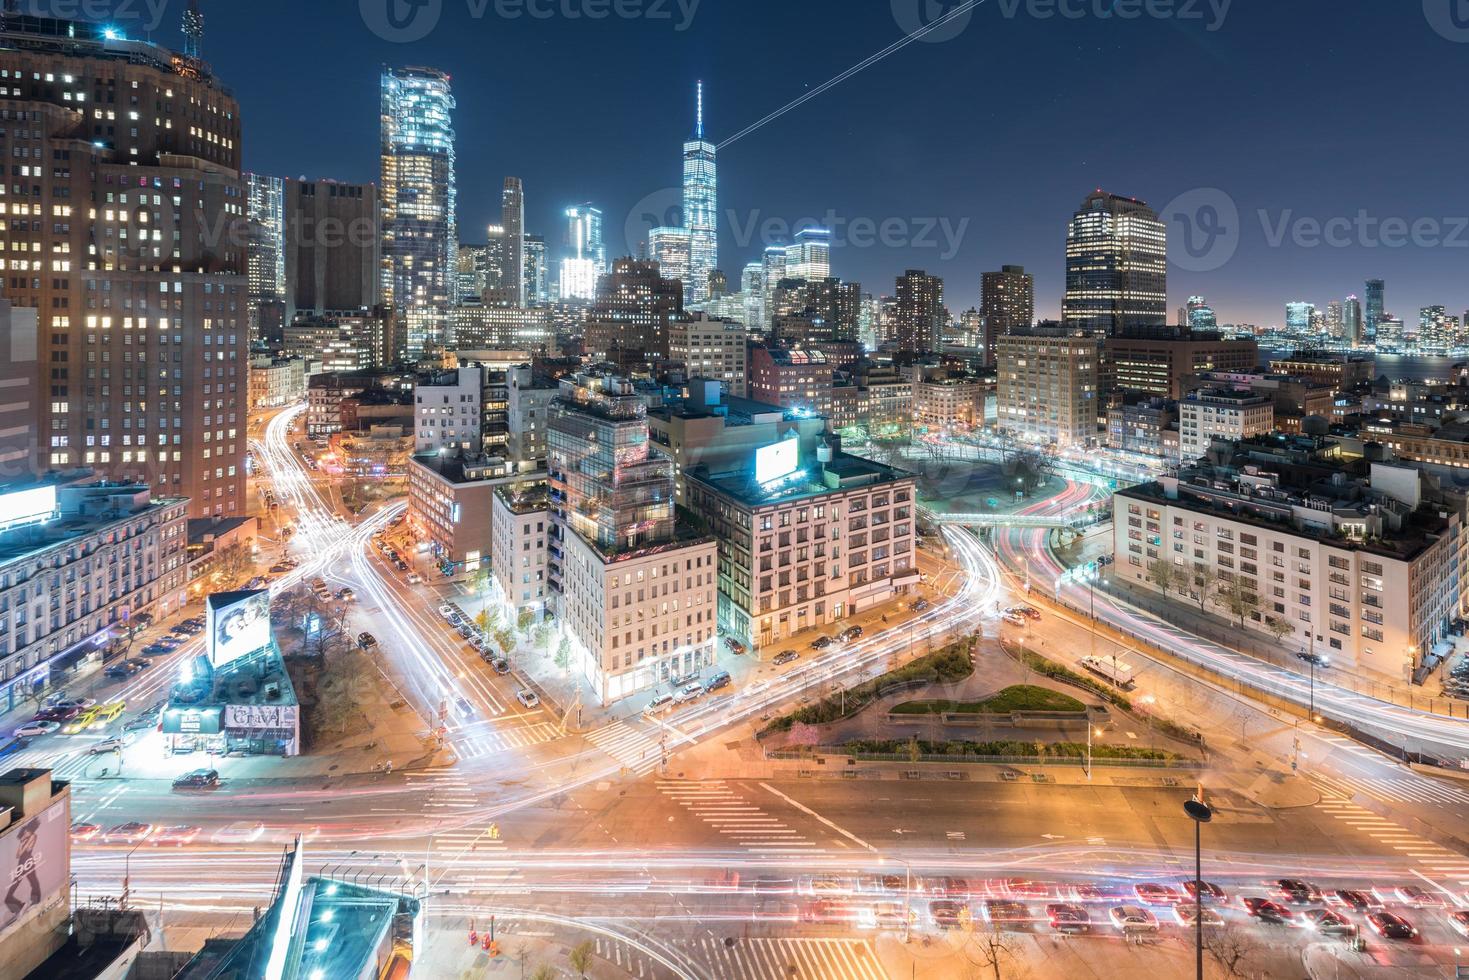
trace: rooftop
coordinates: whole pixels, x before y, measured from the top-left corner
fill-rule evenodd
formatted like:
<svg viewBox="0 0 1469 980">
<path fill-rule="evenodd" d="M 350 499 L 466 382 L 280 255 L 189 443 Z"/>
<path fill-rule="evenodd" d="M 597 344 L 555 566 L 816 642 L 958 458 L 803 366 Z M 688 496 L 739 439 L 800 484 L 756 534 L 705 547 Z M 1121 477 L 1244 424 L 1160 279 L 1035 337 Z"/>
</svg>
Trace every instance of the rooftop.
<svg viewBox="0 0 1469 980">
<path fill-rule="evenodd" d="M 436 474 L 447 482 L 457 485 L 505 480 L 514 477 L 525 479 L 525 475 L 517 473 L 514 463 L 503 457 L 479 455 L 468 456 L 457 454 L 452 455 L 429 451 L 415 454 L 411 458 L 411 463 Z"/>
<path fill-rule="evenodd" d="M 525 483 L 506 483 L 495 488 L 495 494 L 513 514 L 520 515 L 546 511 L 550 506 L 548 486 L 543 480 Z"/>
<path fill-rule="evenodd" d="M 711 475 L 703 466 L 696 467 L 687 474 L 689 480 L 704 484 L 750 508 L 787 503 L 884 483 L 893 483 L 914 478 L 912 474 L 877 462 L 835 451 L 832 461 L 825 464 L 815 463 L 799 469 L 783 478 L 762 483 L 757 482 L 753 470 L 741 470 Z"/>
</svg>

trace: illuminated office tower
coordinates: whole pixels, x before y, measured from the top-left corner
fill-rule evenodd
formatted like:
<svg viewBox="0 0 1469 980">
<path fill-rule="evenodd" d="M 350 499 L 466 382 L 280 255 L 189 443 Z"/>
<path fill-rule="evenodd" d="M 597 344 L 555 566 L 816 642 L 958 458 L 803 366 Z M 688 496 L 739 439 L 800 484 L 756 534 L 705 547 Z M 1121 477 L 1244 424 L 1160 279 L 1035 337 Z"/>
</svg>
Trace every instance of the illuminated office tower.
<svg viewBox="0 0 1469 980">
<path fill-rule="evenodd" d="M 1343 331 L 1343 309 L 1341 301 L 1329 301 L 1324 316 L 1324 324 L 1327 334 L 1334 339 L 1340 339 Z"/>
<path fill-rule="evenodd" d="M 523 240 L 524 256 L 523 271 L 525 300 L 527 306 L 546 305 L 549 301 L 549 293 L 547 267 L 547 248 L 543 236 L 527 234 Z"/>
<path fill-rule="evenodd" d="M 831 233 L 828 229 L 810 227 L 801 229 L 796 233 L 794 243 L 786 247 L 784 278 L 812 280 L 828 279 L 831 274 L 830 256 L 831 244 Z"/>
<path fill-rule="evenodd" d="M 744 267 L 741 278 L 741 293 L 744 305 L 744 315 L 743 322 L 748 330 L 762 330 L 766 320 L 763 264 L 759 262 L 750 262 Z"/>
<path fill-rule="evenodd" d="M 1167 313 L 1166 281 L 1167 267 L 1166 228 L 1147 203 L 1097 190 L 1086 198 L 1069 223 L 1066 252 L 1066 280 L 1062 319 L 1069 328 L 1094 330 L 1110 336 L 1129 328 L 1166 325 Z"/>
<path fill-rule="evenodd" d="M 561 263 L 560 272 L 559 298 L 563 301 L 574 300 L 589 300 L 594 299 L 598 277 L 607 270 L 602 228 L 602 212 L 588 203 L 566 209 L 565 214 L 568 220 L 567 235 L 568 253 Z"/>
<path fill-rule="evenodd" d="M 717 187 L 716 146 L 704 138 L 702 81 L 697 84 L 696 124 L 694 138 L 683 144 L 683 223 L 687 230 L 689 241 L 689 262 L 685 277 L 687 295 L 691 301 L 700 302 L 707 298 L 709 273 L 718 266 L 717 219 Z"/>
<path fill-rule="evenodd" d="M 1364 325 L 1365 340 L 1369 343 L 1375 342 L 1379 332 L 1381 322 L 1385 314 L 1385 280 L 1373 279 L 1365 282 Z"/>
<path fill-rule="evenodd" d="M 504 231 L 504 281 L 502 285 L 507 305 L 523 309 L 526 304 L 525 247 L 524 218 L 524 197 L 521 179 L 517 177 L 505 177 L 502 196 L 502 224 Z"/>
<path fill-rule="evenodd" d="M 896 314 L 898 350 L 909 353 L 928 352 L 939 353 L 942 349 L 942 333 L 945 323 L 942 280 L 919 270 L 908 270 L 896 280 L 897 309 Z"/>
<path fill-rule="evenodd" d="M 13 308 L 5 342 L 4 441 L 35 442 L 25 469 L 94 469 L 99 478 L 142 484 L 155 499 L 188 497 L 189 517 L 244 516 L 248 376 L 247 182 L 241 175 L 241 124 L 237 101 L 204 62 L 88 21 L 16 15 L 15 4 L 6 4 L 0 34 L 9 80 L 4 141 L 7 156 L 29 160 L 11 167 L 16 182 L 7 182 L 5 298 Z M 71 587 L 36 579 L 37 594 L 72 606 Z M 5 640 L 23 633 L 18 605 L 0 635 Z M 6 462 L 5 477 L 23 476 L 19 462 Z M 51 618 L 44 606 L 37 606 L 33 619 Z M 17 408 L 29 405 L 16 433 Z M 101 117 L 115 108 L 115 125 Z"/>
<path fill-rule="evenodd" d="M 776 301 L 775 294 L 782 279 L 786 278 L 787 252 L 786 246 L 770 246 L 765 249 L 762 259 L 763 268 L 762 289 L 762 298 L 763 322 L 758 325 L 748 325 L 751 329 L 766 330 L 770 328 Z"/>
<path fill-rule="evenodd" d="M 1188 327 L 1192 330 L 1209 331 L 1217 330 L 1217 317 L 1214 311 L 1201 296 L 1190 296 L 1184 310 L 1184 315 L 1179 324 Z"/>
<path fill-rule="evenodd" d="M 1288 332 L 1298 335 L 1309 333 L 1315 308 L 1314 304 L 1303 302 L 1294 302 L 1286 304 L 1286 328 Z"/>
<path fill-rule="evenodd" d="M 683 285 L 685 301 L 691 296 L 690 273 L 692 258 L 692 237 L 688 228 L 656 227 L 648 232 L 648 259 L 658 263 L 663 278 L 679 280 Z"/>
<path fill-rule="evenodd" d="M 406 324 L 400 354 L 415 357 L 443 343 L 448 308 L 457 297 L 457 210 L 453 116 L 455 105 L 448 74 L 427 68 L 395 68 L 386 70 L 381 77 L 381 122 L 382 298 Z"/>
<path fill-rule="evenodd" d="M 1364 338 L 1363 325 L 1363 311 L 1361 302 L 1356 295 L 1350 295 L 1343 301 L 1342 312 L 1342 337 L 1344 341 L 1354 348 L 1362 346 Z"/>
<path fill-rule="evenodd" d="M 284 318 L 284 305 L 286 288 L 285 247 L 284 183 L 281 178 L 247 173 L 247 216 L 249 220 L 247 254 L 249 285 L 248 318 L 251 341 L 258 340 L 267 335 L 278 337 Z"/>
</svg>

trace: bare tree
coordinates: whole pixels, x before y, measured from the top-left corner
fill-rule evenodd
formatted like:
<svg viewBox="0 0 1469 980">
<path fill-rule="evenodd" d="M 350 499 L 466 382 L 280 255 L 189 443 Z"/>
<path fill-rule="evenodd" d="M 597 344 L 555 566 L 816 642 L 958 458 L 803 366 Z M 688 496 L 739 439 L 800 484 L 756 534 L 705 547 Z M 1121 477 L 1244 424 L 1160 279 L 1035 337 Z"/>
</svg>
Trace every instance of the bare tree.
<svg viewBox="0 0 1469 980">
<path fill-rule="evenodd" d="M 1247 964 L 1261 948 L 1259 941 L 1251 934 L 1234 923 L 1227 922 L 1222 925 L 1210 928 L 1204 934 L 1203 943 L 1206 954 L 1230 977 L 1244 977 L 1248 975 Z"/>
<path fill-rule="evenodd" d="M 219 576 L 220 587 L 226 591 L 233 588 L 247 577 L 246 573 L 254 570 L 254 555 L 241 543 L 235 542 L 217 551 L 211 564 L 211 572 Z"/>
<path fill-rule="evenodd" d="M 1240 578 L 1233 576 L 1220 583 L 1215 592 L 1216 601 L 1238 619 L 1240 628 L 1243 629 L 1246 619 L 1260 607 L 1261 601 L 1259 595 Z"/>
<path fill-rule="evenodd" d="M 1267 616 L 1264 621 L 1265 628 L 1279 641 L 1295 633 L 1295 628 L 1285 617 Z"/>
<path fill-rule="evenodd" d="M 1201 613 L 1205 610 L 1206 603 L 1210 598 L 1219 579 L 1218 572 L 1214 567 L 1197 562 L 1193 567 L 1192 576 L 1192 585 L 1196 589 L 1195 598 Z"/>
<path fill-rule="evenodd" d="M 972 931 L 964 950 L 965 956 L 978 966 L 990 969 L 993 980 L 1002 980 L 1004 968 L 1015 959 L 1018 946 L 1017 940 L 1002 931 L 995 925 L 991 925 L 989 929 Z M 970 958 L 971 949 L 976 956 Z"/>
<path fill-rule="evenodd" d="M 1179 580 L 1185 576 L 1166 558 L 1160 557 L 1149 563 L 1147 574 L 1150 581 L 1159 588 L 1165 597 L 1171 592 L 1175 584 L 1182 584 Z"/>
<path fill-rule="evenodd" d="M 568 954 L 568 960 L 573 970 L 577 971 L 578 976 L 584 978 L 592 963 L 593 955 L 593 945 L 591 941 L 584 941 L 571 949 Z"/>
</svg>

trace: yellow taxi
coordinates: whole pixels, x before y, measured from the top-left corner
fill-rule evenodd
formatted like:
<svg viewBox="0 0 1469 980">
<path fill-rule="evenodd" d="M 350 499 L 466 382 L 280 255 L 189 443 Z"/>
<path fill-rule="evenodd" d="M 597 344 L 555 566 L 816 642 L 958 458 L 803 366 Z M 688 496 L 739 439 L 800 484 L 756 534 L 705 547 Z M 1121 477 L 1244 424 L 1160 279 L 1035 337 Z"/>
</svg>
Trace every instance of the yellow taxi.
<svg viewBox="0 0 1469 980">
<path fill-rule="evenodd" d="M 126 701 L 120 700 L 99 706 L 91 710 L 96 713 L 93 719 L 88 726 L 93 729 L 102 729 L 118 718 L 126 708 Z"/>
<path fill-rule="evenodd" d="M 61 729 L 61 734 L 70 735 L 77 734 L 88 729 L 96 719 L 99 708 L 93 707 L 83 711 L 64 724 Z"/>
</svg>

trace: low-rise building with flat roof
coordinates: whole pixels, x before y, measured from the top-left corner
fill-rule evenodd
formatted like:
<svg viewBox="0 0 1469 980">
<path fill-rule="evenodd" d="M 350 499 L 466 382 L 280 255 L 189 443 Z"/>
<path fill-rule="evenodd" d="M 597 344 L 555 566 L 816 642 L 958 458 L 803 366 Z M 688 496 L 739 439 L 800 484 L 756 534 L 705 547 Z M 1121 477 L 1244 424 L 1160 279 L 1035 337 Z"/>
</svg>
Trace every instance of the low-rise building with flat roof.
<svg viewBox="0 0 1469 980">
<path fill-rule="evenodd" d="M 492 535 L 491 562 L 495 578 L 507 603 L 518 613 L 525 608 L 543 612 L 547 596 L 547 539 L 550 521 L 548 487 L 544 480 L 516 483 L 505 483 L 496 486 L 492 495 Z"/>
<path fill-rule="evenodd" d="M 509 461 L 499 457 L 455 455 L 449 456 L 433 452 L 413 455 L 408 462 L 408 523 L 419 540 L 428 542 L 431 553 L 445 576 L 472 574 L 488 566 L 492 543 L 493 493 L 498 486 L 526 481 L 527 476 L 517 473 Z"/>
</svg>

